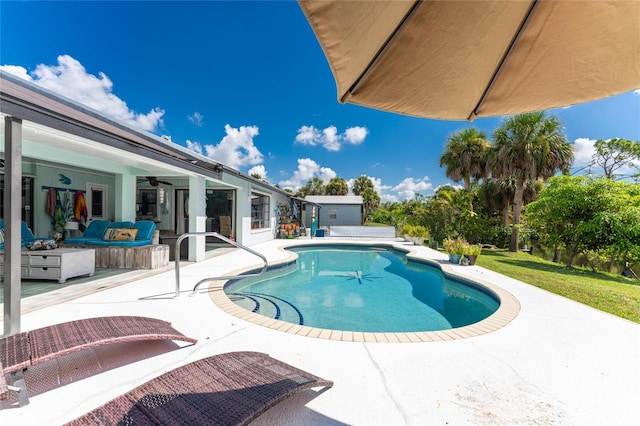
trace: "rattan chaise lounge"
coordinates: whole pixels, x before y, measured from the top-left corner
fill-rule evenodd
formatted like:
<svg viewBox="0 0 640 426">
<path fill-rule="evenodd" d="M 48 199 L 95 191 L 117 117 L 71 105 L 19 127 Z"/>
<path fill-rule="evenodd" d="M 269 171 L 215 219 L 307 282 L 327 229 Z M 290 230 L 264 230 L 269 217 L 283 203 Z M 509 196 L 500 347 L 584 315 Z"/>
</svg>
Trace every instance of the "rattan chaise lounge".
<svg viewBox="0 0 640 426">
<path fill-rule="evenodd" d="M 145 383 L 69 423 L 70 426 L 131 424 L 136 425 L 182 425 L 186 426 L 211 425 L 246 425 L 275 405 L 300 391 L 320 387 L 326 390 L 334 384 L 262 353 L 254 352 L 230 352 L 199 360 L 175 369 Z"/>
<path fill-rule="evenodd" d="M 8 389 L 18 391 L 18 402 L 20 406 L 28 404 L 28 397 L 22 374 L 27 368 L 65 355 L 94 347 L 121 342 L 155 340 L 175 340 L 196 343 L 197 340 L 186 336 L 174 329 L 168 322 L 153 318 L 132 316 L 113 316 L 82 319 L 53 325 L 0 338 L 0 369 L 2 373 L 0 380 L 0 399 L 6 398 Z M 12 384 L 7 387 L 5 374 L 11 374 Z"/>
</svg>

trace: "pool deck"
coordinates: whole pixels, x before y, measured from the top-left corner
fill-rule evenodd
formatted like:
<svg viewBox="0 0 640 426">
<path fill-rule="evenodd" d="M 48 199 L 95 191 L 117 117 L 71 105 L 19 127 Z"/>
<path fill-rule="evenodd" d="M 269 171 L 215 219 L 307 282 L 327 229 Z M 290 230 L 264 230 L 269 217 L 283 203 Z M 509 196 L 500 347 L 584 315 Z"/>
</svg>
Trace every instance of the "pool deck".
<svg viewBox="0 0 640 426">
<path fill-rule="evenodd" d="M 214 304 L 209 291 L 188 297 L 195 283 L 207 276 L 224 275 L 260 265 L 259 259 L 245 252 L 234 250 L 201 262 L 181 264 L 181 297 L 174 300 L 175 274 L 172 268 L 150 275 L 136 275 L 131 283 L 93 286 L 89 283 L 66 286 L 55 299 L 45 295 L 23 299 L 22 330 L 29 330 L 57 322 L 104 315 L 145 315 L 170 321 L 178 331 L 200 340 L 193 346 L 170 342 L 128 343 L 93 349 L 29 369 L 27 378 L 31 391 L 31 403 L 21 409 L 11 405 L 12 400 L 1 402 L 0 424 L 63 424 L 167 370 L 210 355 L 239 350 L 260 351 L 334 382 L 334 388 L 312 398 L 309 394 L 301 394 L 281 403 L 255 421 L 254 425 L 340 425 L 475 425 L 479 424 L 612 425 L 636 425 L 640 415 L 640 325 L 627 321 L 476 266 L 447 265 L 456 273 L 497 286 L 516 299 L 519 310 L 509 320 L 489 332 L 457 339 L 396 343 L 365 341 L 344 341 L 303 336 L 259 325 L 232 315 Z M 281 246 L 305 242 L 301 240 L 276 240 L 251 247 L 276 263 L 290 257 Z M 424 247 L 411 247 L 418 255 L 446 264 L 446 255 Z M 333 242 L 328 237 L 313 242 Z"/>
</svg>

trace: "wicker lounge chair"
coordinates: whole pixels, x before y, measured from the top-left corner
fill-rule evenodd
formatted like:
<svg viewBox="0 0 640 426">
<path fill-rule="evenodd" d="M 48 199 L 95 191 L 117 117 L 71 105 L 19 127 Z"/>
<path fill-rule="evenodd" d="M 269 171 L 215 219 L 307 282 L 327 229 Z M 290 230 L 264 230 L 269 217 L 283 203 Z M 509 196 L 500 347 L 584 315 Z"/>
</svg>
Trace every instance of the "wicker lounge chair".
<svg viewBox="0 0 640 426">
<path fill-rule="evenodd" d="M 57 324 L 0 338 L 0 369 L 2 373 L 0 380 L 0 399 L 6 398 L 7 394 L 6 374 L 11 374 L 12 385 L 7 388 L 18 392 L 18 402 L 20 406 L 28 404 L 28 397 L 22 376 L 22 372 L 29 367 L 75 352 L 103 345 L 121 342 L 155 340 L 175 340 L 196 343 L 197 340 L 183 335 L 173 328 L 170 323 L 154 318 L 130 316 L 103 317 L 91 318 Z"/>
<path fill-rule="evenodd" d="M 329 388 L 334 384 L 261 353 L 253 352 L 232 352 L 205 358 L 170 371 L 122 395 L 69 423 L 73 426 L 92 424 L 109 425 L 124 424 L 147 425 L 153 424 L 194 426 L 201 425 L 246 425 L 278 403 L 301 391 L 317 387 Z"/>
</svg>

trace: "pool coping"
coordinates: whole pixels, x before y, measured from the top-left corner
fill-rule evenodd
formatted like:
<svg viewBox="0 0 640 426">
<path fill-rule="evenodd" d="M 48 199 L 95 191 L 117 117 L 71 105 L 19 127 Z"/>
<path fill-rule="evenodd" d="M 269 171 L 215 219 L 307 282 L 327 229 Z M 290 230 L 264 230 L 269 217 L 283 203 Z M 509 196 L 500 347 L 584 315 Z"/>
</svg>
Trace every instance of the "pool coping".
<svg viewBox="0 0 640 426">
<path fill-rule="evenodd" d="M 368 242 L 330 240 L 320 242 L 316 240 L 312 242 L 308 241 L 292 243 L 278 248 L 279 251 L 286 253 L 289 257 L 268 263 L 270 267 L 275 267 L 295 261 L 298 257 L 296 253 L 289 251 L 286 247 L 310 245 L 330 245 L 334 244 L 390 247 L 405 252 L 407 257 L 411 260 L 439 267 L 445 276 L 451 276 L 472 286 L 479 286 L 493 294 L 499 301 L 499 307 L 492 315 L 478 322 L 465 326 L 445 330 L 417 332 L 359 332 L 324 329 L 295 324 L 270 318 L 248 311 L 232 302 L 223 291 L 228 280 L 211 281 L 207 291 L 215 305 L 228 314 L 245 321 L 272 329 L 307 337 L 349 342 L 384 343 L 408 343 L 450 341 L 480 336 L 497 330 L 507 325 L 516 318 L 522 306 L 516 297 L 504 289 L 496 285 L 475 277 L 472 278 L 456 271 L 446 259 L 432 259 L 417 251 L 411 246 L 388 241 L 382 242 Z M 240 275 L 256 269 L 256 264 L 233 271 L 228 275 Z M 479 268 L 476 266 L 465 266 L 462 268 Z"/>
</svg>

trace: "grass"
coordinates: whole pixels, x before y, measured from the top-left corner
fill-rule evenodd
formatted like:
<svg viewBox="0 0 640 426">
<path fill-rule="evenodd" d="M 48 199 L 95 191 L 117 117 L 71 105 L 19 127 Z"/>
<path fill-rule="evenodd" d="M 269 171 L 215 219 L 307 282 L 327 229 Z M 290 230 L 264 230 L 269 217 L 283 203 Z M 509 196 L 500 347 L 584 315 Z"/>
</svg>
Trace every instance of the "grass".
<svg viewBox="0 0 640 426">
<path fill-rule="evenodd" d="M 554 263 L 527 253 L 516 253 L 500 250 L 488 250 L 484 249 L 476 261 L 478 265 L 502 274 L 609 313 L 640 324 L 640 281 L 626 278 L 608 273 L 581 268 L 568 268 L 563 265 Z"/>
</svg>

